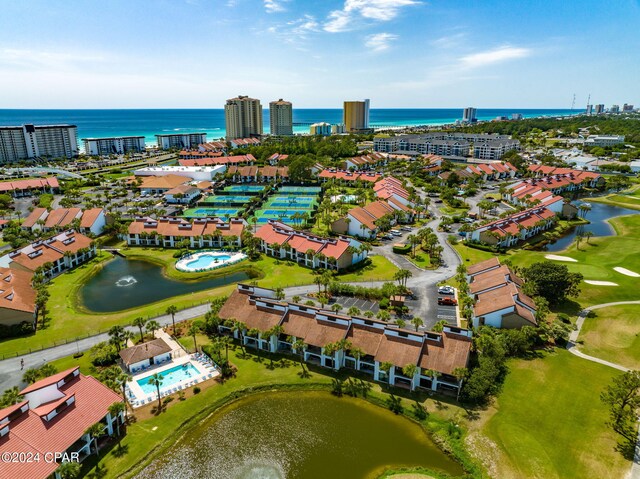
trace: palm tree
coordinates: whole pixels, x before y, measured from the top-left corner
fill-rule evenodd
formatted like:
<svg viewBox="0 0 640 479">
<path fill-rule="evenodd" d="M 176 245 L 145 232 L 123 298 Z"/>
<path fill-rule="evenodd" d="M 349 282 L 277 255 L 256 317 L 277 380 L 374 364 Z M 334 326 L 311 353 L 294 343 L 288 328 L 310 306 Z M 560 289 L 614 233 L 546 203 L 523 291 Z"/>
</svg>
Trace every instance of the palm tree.
<svg viewBox="0 0 640 479">
<path fill-rule="evenodd" d="M 361 313 L 360 309 L 354 306 L 352 306 L 347 310 L 347 314 L 351 316 L 357 316 L 361 314 Z"/>
<path fill-rule="evenodd" d="M 418 369 L 416 365 L 414 364 L 406 364 L 402 369 L 403 375 L 407 377 L 411 380 L 411 385 L 413 390 L 413 381 L 415 374 Z"/>
<path fill-rule="evenodd" d="M 373 311 L 369 310 L 368 310 L 363 313 L 363 315 L 367 318 L 373 318 L 375 314 L 374 313 Z"/>
<path fill-rule="evenodd" d="M 14 405 L 23 400 L 23 396 L 20 395 L 20 391 L 18 387 L 13 387 L 5 391 L 0 399 L 0 409 Z"/>
<path fill-rule="evenodd" d="M 298 295 L 294 295 L 292 298 L 292 302 L 295 303 L 299 303 L 301 299 L 302 298 Z"/>
<path fill-rule="evenodd" d="M 235 320 L 232 326 L 232 330 L 235 334 L 236 332 L 239 333 L 240 344 L 243 354 L 243 355 L 247 353 L 246 352 L 244 348 L 244 332 L 246 331 L 247 327 L 245 323 Z"/>
<path fill-rule="evenodd" d="M 383 321 L 387 321 L 389 320 L 391 316 L 389 312 L 384 310 L 380 310 L 376 315 L 377 319 L 379 319 Z"/>
<path fill-rule="evenodd" d="M 47 302 L 50 296 L 50 295 L 45 286 L 43 285 L 37 289 L 37 293 L 35 303 L 36 307 L 36 311 L 41 313 L 42 321 L 42 328 L 46 327 L 45 326 L 46 314 L 46 308 Z"/>
<path fill-rule="evenodd" d="M 157 391 L 158 405 L 158 409 L 159 411 L 161 407 L 160 394 L 160 386 L 161 386 L 163 382 L 164 376 L 158 373 L 156 373 L 149 377 L 147 384 L 151 385 L 156 387 Z"/>
<path fill-rule="evenodd" d="M 172 331 L 174 336 L 176 335 L 175 316 L 178 310 L 176 306 L 174 305 L 169 305 L 166 310 L 166 314 L 171 315 L 172 321 L 173 329 Z"/>
<path fill-rule="evenodd" d="M 152 334 L 152 338 L 155 338 L 155 331 L 159 330 L 161 328 L 160 324 L 156 321 L 155 320 L 151 320 L 147 322 L 146 326 L 146 330 Z"/>
<path fill-rule="evenodd" d="M 415 328 L 416 332 L 417 332 L 419 327 L 423 325 L 424 323 L 422 319 L 416 316 L 415 316 L 411 319 L 411 323 Z"/>
<path fill-rule="evenodd" d="M 97 456 L 99 453 L 98 448 L 97 439 L 104 434 L 105 425 L 99 422 L 93 424 L 87 428 L 84 432 L 85 435 L 89 435 L 90 440 L 90 444 L 89 449 L 91 452 L 91 443 L 95 442 L 95 451 Z"/>
<path fill-rule="evenodd" d="M 592 231 L 588 230 L 584 232 L 584 237 L 586 238 L 587 244 L 590 244 L 589 239 L 594 236 L 594 233 Z"/>
<path fill-rule="evenodd" d="M 292 347 L 299 355 L 299 359 L 303 377 L 306 377 L 308 374 L 304 365 L 304 352 L 306 348 L 306 345 L 302 339 L 296 338 L 289 336 L 287 339 L 288 342 L 291 343 Z"/>
<path fill-rule="evenodd" d="M 109 342 L 115 346 L 118 353 L 121 349 L 122 343 L 125 337 L 125 331 L 124 327 L 119 325 L 115 325 L 109 329 L 108 334 L 110 338 Z"/>
<path fill-rule="evenodd" d="M 126 409 L 125 403 L 121 402 L 115 402 L 109 406 L 108 410 L 112 418 L 116 419 L 117 429 L 117 435 L 120 439 L 120 415 L 127 410 Z M 120 446 L 120 441 L 118 441 L 118 442 Z"/>
<path fill-rule="evenodd" d="M 229 346 L 233 343 L 231 338 L 227 336 L 222 336 L 215 339 L 220 348 L 225 348 L 225 361 L 228 365 L 229 360 L 228 358 L 228 354 Z"/>
<path fill-rule="evenodd" d="M 81 464 L 78 462 L 65 461 L 60 464 L 60 466 L 56 469 L 56 473 L 60 475 L 61 479 L 75 479 L 79 478 L 81 468 Z"/>
<path fill-rule="evenodd" d="M 199 323 L 195 321 L 193 321 L 190 326 L 188 330 L 188 335 L 192 336 L 192 337 L 194 341 L 194 351 L 197 351 L 197 347 L 196 336 L 200 333 L 202 328 L 201 327 Z"/>
<path fill-rule="evenodd" d="M 399 269 L 394 275 L 394 279 L 399 282 L 397 283 L 401 286 L 406 288 L 407 280 L 413 276 L 413 274 L 411 271 L 404 269 Z"/>
<path fill-rule="evenodd" d="M 444 328 L 444 326 L 448 325 L 448 322 L 445 320 L 439 320 L 433 327 L 433 331 L 438 332 L 442 332 Z"/>
<path fill-rule="evenodd" d="M 343 309 L 343 307 L 342 305 L 338 303 L 334 303 L 331 307 L 331 310 L 337 313 L 338 312 L 342 309 Z"/>
<path fill-rule="evenodd" d="M 143 318 L 142 317 L 138 317 L 133 320 L 133 326 L 135 326 L 139 328 L 140 334 L 140 342 L 144 341 L 143 329 L 146 325 L 147 321 Z"/>
<path fill-rule="evenodd" d="M 390 370 L 395 366 L 390 362 L 384 362 L 379 365 L 379 369 L 386 374 L 388 382 L 390 375 Z"/>
</svg>

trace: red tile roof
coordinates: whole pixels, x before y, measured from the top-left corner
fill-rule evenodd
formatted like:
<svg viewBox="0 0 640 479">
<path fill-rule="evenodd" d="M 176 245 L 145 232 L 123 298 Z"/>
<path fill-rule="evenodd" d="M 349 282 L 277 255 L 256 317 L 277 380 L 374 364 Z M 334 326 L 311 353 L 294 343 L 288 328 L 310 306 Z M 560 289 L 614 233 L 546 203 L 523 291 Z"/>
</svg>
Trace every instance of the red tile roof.
<svg viewBox="0 0 640 479">
<path fill-rule="evenodd" d="M 36 292 L 31 285 L 33 275 L 29 272 L 16 269 L 0 267 L 0 309 L 13 310 L 34 313 L 36 308 L 35 305 Z"/>
<path fill-rule="evenodd" d="M 55 384 L 61 380 L 65 378 L 71 374 L 75 371 L 79 369 L 79 366 L 65 370 L 53 375 L 35 382 L 29 386 L 20 391 L 20 394 L 23 395 L 48 386 Z"/>
</svg>

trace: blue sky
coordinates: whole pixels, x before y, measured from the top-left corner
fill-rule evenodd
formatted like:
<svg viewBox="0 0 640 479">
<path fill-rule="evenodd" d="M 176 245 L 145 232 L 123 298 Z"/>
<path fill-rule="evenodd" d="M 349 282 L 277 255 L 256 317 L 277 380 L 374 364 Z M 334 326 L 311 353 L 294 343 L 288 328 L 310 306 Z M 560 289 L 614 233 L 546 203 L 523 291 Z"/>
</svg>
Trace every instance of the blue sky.
<svg viewBox="0 0 640 479">
<path fill-rule="evenodd" d="M 340 108 L 344 99 L 371 98 L 372 108 L 414 107 L 433 108 L 458 107 L 570 108 L 574 92 L 577 106 L 584 107 L 589 92 L 593 103 L 640 103 L 640 3 L 636 0 L 599 1 L 493 0 L 127 0 L 0 0 L 0 74 L 1 108 L 221 108 L 225 99 L 242 93 L 262 99 L 263 103 L 283 97 L 298 107 Z"/>
</svg>

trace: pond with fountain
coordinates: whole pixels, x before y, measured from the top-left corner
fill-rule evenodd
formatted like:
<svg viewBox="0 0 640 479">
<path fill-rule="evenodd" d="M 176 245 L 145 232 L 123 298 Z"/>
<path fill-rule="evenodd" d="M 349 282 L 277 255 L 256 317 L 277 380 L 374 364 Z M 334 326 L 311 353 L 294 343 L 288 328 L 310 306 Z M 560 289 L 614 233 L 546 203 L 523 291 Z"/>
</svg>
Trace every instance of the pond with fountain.
<svg viewBox="0 0 640 479">
<path fill-rule="evenodd" d="M 163 274 L 162 266 L 144 260 L 132 260 L 117 256 L 106 264 L 82 286 L 79 292 L 79 299 L 82 306 L 89 311 L 103 313 L 115 312 L 141 306 L 172 297 L 200 291 L 243 281 L 249 279 L 249 275 L 244 272 L 236 272 L 210 279 L 194 281 L 179 281 L 171 279 Z"/>
<path fill-rule="evenodd" d="M 376 477 L 386 467 L 423 467 L 456 477 L 463 474 L 461 466 L 440 450 L 417 423 L 360 399 L 334 397 L 326 392 L 262 393 L 242 399 L 221 409 L 181 437 L 171 450 L 151 463 L 136 479 L 189 478 L 232 479 L 354 479 Z"/>
</svg>

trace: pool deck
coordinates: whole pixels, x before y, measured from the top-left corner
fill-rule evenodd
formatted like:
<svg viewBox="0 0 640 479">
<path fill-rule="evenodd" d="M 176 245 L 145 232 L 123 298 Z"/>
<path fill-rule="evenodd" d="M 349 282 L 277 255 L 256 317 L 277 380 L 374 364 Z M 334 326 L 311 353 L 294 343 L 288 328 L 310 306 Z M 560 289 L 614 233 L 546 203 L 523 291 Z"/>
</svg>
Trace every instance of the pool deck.
<svg viewBox="0 0 640 479">
<path fill-rule="evenodd" d="M 199 374 L 187 380 L 183 380 L 178 383 L 160 387 L 160 396 L 164 397 L 202 382 L 216 377 L 220 374 L 211 361 L 205 355 L 196 354 L 192 355 L 185 355 L 166 362 L 156 367 L 153 367 L 133 376 L 131 381 L 127 383 L 128 394 L 130 403 L 133 408 L 139 407 L 153 402 L 157 400 L 157 393 L 146 394 L 138 383 L 139 380 L 148 378 L 154 374 L 162 372 L 180 365 L 185 364 L 190 362 Z"/>
<path fill-rule="evenodd" d="M 211 270 L 234 264 L 248 258 L 244 253 L 235 252 L 209 251 L 202 251 L 193 253 L 181 258 L 177 261 L 175 266 L 177 270 L 185 272 L 198 272 Z M 207 267 L 193 267 L 189 266 L 189 263 L 196 261 L 203 256 L 210 256 L 215 258 L 216 255 L 224 255 L 229 256 L 229 259 L 212 262 Z"/>
</svg>

